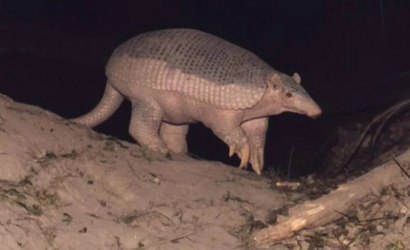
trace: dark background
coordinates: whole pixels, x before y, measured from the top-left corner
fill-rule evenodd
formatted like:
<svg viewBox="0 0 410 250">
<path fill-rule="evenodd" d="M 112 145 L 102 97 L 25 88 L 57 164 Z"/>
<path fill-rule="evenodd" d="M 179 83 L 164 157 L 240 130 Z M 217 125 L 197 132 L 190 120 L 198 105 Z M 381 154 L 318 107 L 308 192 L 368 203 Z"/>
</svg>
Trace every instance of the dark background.
<svg viewBox="0 0 410 250">
<path fill-rule="evenodd" d="M 157 29 L 183 27 L 199 29 L 221 37 L 253 52 L 280 71 L 290 74 L 297 71 L 302 77 L 302 83 L 310 94 L 324 110 L 324 116 L 315 120 L 293 114 L 285 114 L 271 118 L 266 151 L 266 167 L 287 174 L 290 163 L 293 176 L 322 170 L 327 167 L 324 160 L 330 147 L 337 143 L 336 132 L 341 124 L 353 123 L 360 117 L 368 117 L 410 95 L 410 0 L 338 0 L 226 1 L 210 0 L 206 1 L 136 0 L 87 1 L 77 0 L 0 0 L 0 92 L 20 101 L 36 105 L 68 118 L 78 116 L 92 109 L 101 97 L 105 83 L 104 66 L 113 49 L 121 42 L 140 33 Z M 227 147 L 200 125 L 194 125 L 190 131 L 188 138 L 191 153 L 206 159 L 223 161 L 232 164 L 238 164 L 237 159 L 229 160 Z M 114 116 L 95 130 L 124 139 L 131 140 L 127 133 L 130 108 L 127 102 Z"/>
</svg>

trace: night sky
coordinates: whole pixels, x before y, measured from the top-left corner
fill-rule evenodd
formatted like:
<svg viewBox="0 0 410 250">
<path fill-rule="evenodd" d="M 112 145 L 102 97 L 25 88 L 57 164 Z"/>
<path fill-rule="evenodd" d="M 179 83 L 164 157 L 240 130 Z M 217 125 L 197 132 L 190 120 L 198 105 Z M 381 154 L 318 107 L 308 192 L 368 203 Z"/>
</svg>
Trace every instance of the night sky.
<svg viewBox="0 0 410 250">
<path fill-rule="evenodd" d="M 410 0 L 343 0 L 221 1 L 190 1 L 152 0 L 148 1 L 126 0 L 117 1 L 49 0 L 0 0 L 0 93 L 5 94 L 18 101 L 36 105 L 67 118 L 78 116 L 92 109 L 100 99 L 105 85 L 104 66 L 114 48 L 126 39 L 144 32 L 158 29 L 183 27 L 197 29 L 216 35 L 255 53 L 276 69 L 291 75 L 297 71 L 302 77 L 302 85 L 324 110 L 324 116 L 315 120 L 293 114 L 285 114 L 271 118 L 267 139 L 266 166 L 284 173 L 292 151 L 293 174 L 303 174 L 324 169 L 323 158 L 334 141 L 336 131 L 340 125 L 349 122 L 354 123 L 357 117 L 369 117 L 391 105 L 410 96 Z M 238 164 L 237 159 L 229 160 L 226 146 L 200 125 L 192 126 L 188 138 L 190 149 L 194 154 L 206 159 Z M 127 132 L 131 106 L 125 101 L 119 111 L 104 124 L 96 128 L 97 131 L 132 141 Z"/>
</svg>

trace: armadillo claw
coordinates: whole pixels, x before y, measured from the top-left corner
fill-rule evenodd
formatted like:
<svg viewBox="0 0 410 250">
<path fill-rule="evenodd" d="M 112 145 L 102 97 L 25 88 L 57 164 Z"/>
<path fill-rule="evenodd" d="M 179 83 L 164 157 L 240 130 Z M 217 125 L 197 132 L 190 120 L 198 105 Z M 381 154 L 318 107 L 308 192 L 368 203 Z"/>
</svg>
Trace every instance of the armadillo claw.
<svg viewBox="0 0 410 250">
<path fill-rule="evenodd" d="M 252 165 L 253 170 L 255 171 L 257 175 L 261 175 L 261 170 L 257 168 L 256 168 Z"/>
<path fill-rule="evenodd" d="M 260 176 L 264 166 L 263 152 L 263 148 L 257 147 L 259 148 L 254 148 L 251 153 L 252 153 L 251 159 L 252 169 Z"/>
<path fill-rule="evenodd" d="M 242 147 L 240 153 L 241 162 L 239 168 L 242 169 L 246 169 L 247 166 L 250 158 L 250 148 L 248 144 L 246 142 Z"/>
<path fill-rule="evenodd" d="M 259 175 L 261 175 L 263 169 L 263 165 L 259 164 L 252 164 L 252 169 Z"/>
<path fill-rule="evenodd" d="M 232 157 L 236 150 L 236 146 L 231 144 L 230 146 L 229 144 L 229 157 Z"/>
</svg>

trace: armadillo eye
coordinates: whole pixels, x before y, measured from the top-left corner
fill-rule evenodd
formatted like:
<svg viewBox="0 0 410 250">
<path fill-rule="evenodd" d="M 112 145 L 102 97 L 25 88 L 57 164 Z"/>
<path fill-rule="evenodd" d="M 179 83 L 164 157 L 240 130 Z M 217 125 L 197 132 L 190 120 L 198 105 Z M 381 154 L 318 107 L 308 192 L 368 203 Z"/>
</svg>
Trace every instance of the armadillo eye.
<svg viewBox="0 0 410 250">
<path fill-rule="evenodd" d="M 278 88 L 276 84 L 273 84 L 273 89 L 276 90 Z"/>
<path fill-rule="evenodd" d="M 288 92 L 285 94 L 286 98 L 291 98 L 292 97 L 292 93 Z"/>
</svg>

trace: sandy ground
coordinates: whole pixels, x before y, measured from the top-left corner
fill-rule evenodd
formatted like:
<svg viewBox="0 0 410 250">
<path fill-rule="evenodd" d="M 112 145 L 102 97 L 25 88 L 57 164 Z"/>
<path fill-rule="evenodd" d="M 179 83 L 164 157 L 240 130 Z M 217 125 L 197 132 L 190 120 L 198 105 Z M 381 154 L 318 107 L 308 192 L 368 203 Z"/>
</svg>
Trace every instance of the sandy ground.
<svg viewBox="0 0 410 250">
<path fill-rule="evenodd" d="M 272 209 L 277 209 L 284 204 L 284 195 L 272 189 L 268 180 L 251 173 L 217 163 L 183 159 L 172 160 L 153 155 L 147 156 L 135 145 L 102 136 L 34 107 L 14 103 L 2 97 L 0 101 L 0 157 L 1 161 L 0 202 L 0 244 L 7 249 L 227 249 L 242 248 L 251 229 L 252 222 L 264 219 Z"/>
<path fill-rule="evenodd" d="M 215 162 L 200 161 L 182 157 L 170 159 L 144 152 L 136 145 L 98 134 L 89 129 L 74 124 L 40 108 L 18 103 L 0 94 L 0 249 L 143 249 L 255 249 L 251 235 L 258 230 L 276 222 L 276 212 L 284 207 L 289 207 L 308 199 L 304 192 L 290 192 L 276 189 L 272 180 Z M 268 249 L 410 249 L 409 192 L 407 188 L 398 190 L 393 187 L 368 196 L 349 213 L 339 220 L 325 226 L 302 231 L 293 237 L 277 243 Z M 404 165 L 409 168 L 410 160 Z"/>
</svg>

